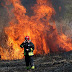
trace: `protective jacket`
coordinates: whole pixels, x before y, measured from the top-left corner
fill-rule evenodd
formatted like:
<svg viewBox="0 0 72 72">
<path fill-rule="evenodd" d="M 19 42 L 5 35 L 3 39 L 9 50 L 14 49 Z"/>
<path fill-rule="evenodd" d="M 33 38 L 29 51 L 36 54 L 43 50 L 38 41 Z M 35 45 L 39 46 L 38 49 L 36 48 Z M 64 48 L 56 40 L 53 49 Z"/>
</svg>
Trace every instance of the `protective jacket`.
<svg viewBox="0 0 72 72">
<path fill-rule="evenodd" d="M 24 41 L 20 46 L 22 48 L 24 48 L 24 55 L 33 56 L 34 55 L 33 52 L 34 48 L 34 44 L 32 42 L 28 42 L 30 43 Z M 29 51 L 26 51 L 26 49 L 29 49 Z"/>
</svg>

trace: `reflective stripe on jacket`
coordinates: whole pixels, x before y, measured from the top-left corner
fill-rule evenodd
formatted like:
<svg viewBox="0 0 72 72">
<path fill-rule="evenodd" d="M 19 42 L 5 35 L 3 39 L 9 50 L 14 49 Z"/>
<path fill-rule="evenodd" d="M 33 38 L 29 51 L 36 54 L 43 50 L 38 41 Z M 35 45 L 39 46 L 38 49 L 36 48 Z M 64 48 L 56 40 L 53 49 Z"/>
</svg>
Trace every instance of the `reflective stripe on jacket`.
<svg viewBox="0 0 72 72">
<path fill-rule="evenodd" d="M 30 52 L 28 52 L 29 57 L 30 56 L 33 56 L 34 55 L 32 47 Z M 24 50 L 24 55 L 26 55 L 25 48 Z"/>
</svg>

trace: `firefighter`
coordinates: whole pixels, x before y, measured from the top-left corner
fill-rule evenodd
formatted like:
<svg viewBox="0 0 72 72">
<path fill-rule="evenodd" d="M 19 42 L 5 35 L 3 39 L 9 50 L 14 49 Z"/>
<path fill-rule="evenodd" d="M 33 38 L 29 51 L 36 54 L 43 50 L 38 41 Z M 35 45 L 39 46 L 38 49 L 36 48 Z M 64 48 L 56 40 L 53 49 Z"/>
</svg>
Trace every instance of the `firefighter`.
<svg viewBox="0 0 72 72">
<path fill-rule="evenodd" d="M 33 57 L 35 55 L 33 54 L 33 50 L 34 50 L 34 44 L 31 41 L 29 37 L 29 36 L 27 36 L 25 37 L 25 41 L 20 45 L 21 48 L 24 48 L 24 56 L 25 56 L 26 69 L 30 69 L 30 66 L 31 66 L 31 69 L 34 69 L 36 67 L 34 66 Z M 29 65 L 31 65 L 29 66 Z"/>
</svg>

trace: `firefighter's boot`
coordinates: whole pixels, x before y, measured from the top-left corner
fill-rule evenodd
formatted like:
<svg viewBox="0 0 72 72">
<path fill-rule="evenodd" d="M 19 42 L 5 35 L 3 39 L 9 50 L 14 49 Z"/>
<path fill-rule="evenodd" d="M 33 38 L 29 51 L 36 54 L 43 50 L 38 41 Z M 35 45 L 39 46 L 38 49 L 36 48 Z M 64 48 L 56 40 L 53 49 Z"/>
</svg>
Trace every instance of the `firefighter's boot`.
<svg viewBox="0 0 72 72">
<path fill-rule="evenodd" d="M 31 68 L 28 66 L 25 68 L 28 70 Z"/>
<path fill-rule="evenodd" d="M 35 69 L 35 66 L 32 66 L 31 69 Z"/>
</svg>

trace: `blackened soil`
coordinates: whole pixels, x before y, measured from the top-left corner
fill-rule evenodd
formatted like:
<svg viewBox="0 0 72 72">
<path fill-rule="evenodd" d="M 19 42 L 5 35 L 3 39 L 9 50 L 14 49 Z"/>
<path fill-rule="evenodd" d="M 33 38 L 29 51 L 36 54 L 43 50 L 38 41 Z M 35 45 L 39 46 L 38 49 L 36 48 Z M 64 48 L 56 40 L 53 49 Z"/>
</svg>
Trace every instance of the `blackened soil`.
<svg viewBox="0 0 72 72">
<path fill-rule="evenodd" d="M 25 62 L 24 59 L 20 60 L 16 60 L 8 61 L 10 60 L 4 61 L 6 60 L 0 60 L 0 72 L 72 72 L 72 51 L 69 52 L 68 52 L 57 54 L 55 53 L 42 56 L 43 55 L 34 56 L 35 69 L 33 70 L 29 69 L 31 70 L 26 70 Z"/>
</svg>

